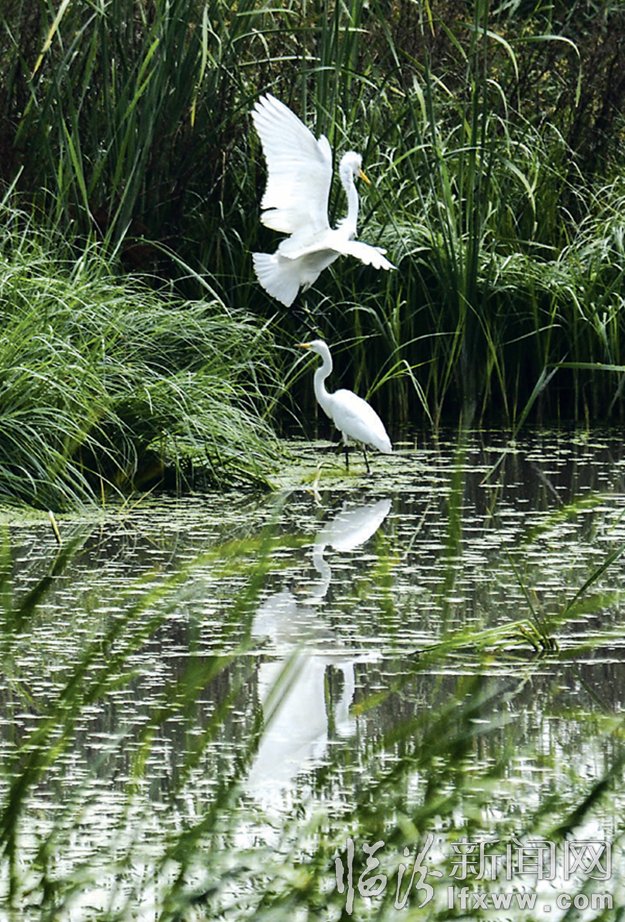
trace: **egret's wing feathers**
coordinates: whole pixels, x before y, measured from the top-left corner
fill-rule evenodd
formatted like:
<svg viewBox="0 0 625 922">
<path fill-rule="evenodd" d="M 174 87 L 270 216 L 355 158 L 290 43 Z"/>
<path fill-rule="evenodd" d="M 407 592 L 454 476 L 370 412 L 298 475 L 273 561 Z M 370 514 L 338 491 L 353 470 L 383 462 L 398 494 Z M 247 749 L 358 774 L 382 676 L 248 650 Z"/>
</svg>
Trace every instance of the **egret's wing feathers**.
<svg viewBox="0 0 625 922">
<path fill-rule="evenodd" d="M 292 261 L 281 259 L 278 253 L 273 254 L 261 253 L 253 253 L 253 262 L 256 275 L 262 287 L 273 297 L 289 308 L 296 297 L 302 283 L 300 267 Z"/>
<path fill-rule="evenodd" d="M 365 444 L 374 446 L 384 453 L 392 453 L 392 448 L 390 440 L 382 421 L 376 412 L 365 400 L 349 390 L 340 389 L 332 395 L 332 418 L 337 427 L 349 437 Z"/>
<path fill-rule="evenodd" d="M 332 157 L 329 143 L 323 135 L 317 141 L 311 132 L 289 108 L 268 93 L 259 99 L 252 112 L 253 122 L 261 141 L 268 168 L 267 186 L 261 202 L 263 225 L 288 235 L 308 227 L 311 235 L 329 228 L 328 215 L 328 201 L 332 175 Z"/>
<path fill-rule="evenodd" d="M 339 252 L 335 245 L 336 232 L 328 228 L 318 232 L 312 236 L 310 233 L 302 232 L 296 233 L 280 242 L 279 249 L 281 255 L 291 260 L 299 259 L 324 250 L 335 250 L 339 256 Z"/>
<path fill-rule="evenodd" d="M 292 260 L 299 259 L 320 251 L 330 250 L 342 255 L 349 255 L 359 259 L 366 265 L 370 265 L 377 269 L 384 269 L 388 270 L 397 268 L 383 255 L 387 253 L 385 249 L 347 238 L 340 231 L 332 230 L 325 230 L 305 239 L 301 234 L 294 235 L 280 243 L 279 250 L 282 256 Z"/>
<path fill-rule="evenodd" d="M 361 261 L 366 265 L 370 265 L 377 269 L 383 269 L 388 270 L 397 268 L 384 256 L 387 250 L 356 240 L 343 239 L 336 248 L 341 254 L 353 256 Z"/>
</svg>

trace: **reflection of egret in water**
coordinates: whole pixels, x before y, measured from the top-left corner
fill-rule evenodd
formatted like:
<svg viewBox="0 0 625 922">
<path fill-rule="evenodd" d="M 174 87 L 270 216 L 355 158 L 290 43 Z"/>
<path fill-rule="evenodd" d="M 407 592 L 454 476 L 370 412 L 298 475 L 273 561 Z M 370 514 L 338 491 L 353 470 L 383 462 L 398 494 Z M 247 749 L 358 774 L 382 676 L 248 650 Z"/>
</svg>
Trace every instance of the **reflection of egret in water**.
<svg viewBox="0 0 625 922">
<path fill-rule="evenodd" d="M 376 532 L 391 508 L 391 500 L 383 500 L 364 506 L 345 509 L 319 531 L 314 542 L 312 560 L 319 577 L 299 600 L 288 588 L 271 596 L 257 609 L 252 628 L 255 637 L 270 637 L 279 658 L 271 662 L 262 663 L 259 670 L 258 685 L 265 718 L 265 728 L 245 789 L 259 801 L 270 802 L 286 788 L 297 773 L 311 762 L 322 758 L 326 751 L 330 734 L 346 739 L 355 732 L 356 724 L 349 712 L 355 688 L 354 664 L 363 658 L 345 649 L 337 649 L 337 636 L 318 616 L 318 605 L 327 593 L 332 577 L 331 568 L 323 554 L 328 546 L 339 552 L 348 552 L 362 545 Z M 326 707 L 326 670 L 330 665 L 342 672 L 342 686 L 339 699 L 328 711 Z"/>
</svg>

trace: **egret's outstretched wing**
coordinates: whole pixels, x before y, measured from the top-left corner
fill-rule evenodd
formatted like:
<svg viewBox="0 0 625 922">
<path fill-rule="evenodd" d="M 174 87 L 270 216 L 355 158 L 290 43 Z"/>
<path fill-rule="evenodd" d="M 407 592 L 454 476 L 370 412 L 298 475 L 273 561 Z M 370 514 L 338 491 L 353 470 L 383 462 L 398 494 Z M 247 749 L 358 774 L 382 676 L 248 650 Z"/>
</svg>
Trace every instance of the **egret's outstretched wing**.
<svg viewBox="0 0 625 922">
<path fill-rule="evenodd" d="M 388 270 L 397 268 L 385 257 L 385 249 L 347 238 L 338 231 L 328 230 L 312 236 L 307 240 L 302 240 L 300 235 L 295 235 L 283 241 L 279 247 L 280 254 L 288 259 L 293 260 L 301 259 L 321 251 L 332 250 L 341 255 L 349 255 L 359 259 L 366 265 L 370 265 L 377 269 L 384 269 Z"/>
<path fill-rule="evenodd" d="M 268 168 L 267 186 L 261 202 L 263 224 L 272 229 L 289 235 L 307 228 L 312 235 L 328 228 L 328 201 L 332 175 L 332 157 L 329 143 L 323 135 L 317 141 L 311 132 L 289 108 L 268 93 L 259 99 L 252 112 L 252 119 L 261 141 Z"/>
<path fill-rule="evenodd" d="M 384 256 L 385 249 L 367 244 L 363 242 L 355 240 L 341 240 L 339 244 L 336 248 L 341 254 L 354 256 L 360 260 L 366 265 L 370 265 L 377 269 L 383 269 L 388 270 L 397 268 Z"/>
</svg>

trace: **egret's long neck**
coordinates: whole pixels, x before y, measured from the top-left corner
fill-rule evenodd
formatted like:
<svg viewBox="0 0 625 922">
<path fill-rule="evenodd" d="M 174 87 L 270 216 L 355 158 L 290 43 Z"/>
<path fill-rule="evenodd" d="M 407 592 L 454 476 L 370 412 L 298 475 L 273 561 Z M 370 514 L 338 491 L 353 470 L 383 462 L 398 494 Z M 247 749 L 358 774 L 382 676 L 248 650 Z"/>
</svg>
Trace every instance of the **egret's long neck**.
<svg viewBox="0 0 625 922">
<path fill-rule="evenodd" d="M 317 401 L 327 415 L 332 419 L 331 404 L 331 395 L 327 390 L 325 386 L 325 380 L 331 374 L 333 367 L 330 351 L 326 347 L 324 351 L 319 353 L 322 359 L 322 365 L 316 369 L 314 376 L 314 390 Z"/>
<path fill-rule="evenodd" d="M 319 574 L 321 578 L 310 586 L 309 596 L 311 599 L 320 600 L 324 598 L 328 590 L 332 576 L 332 571 L 330 566 L 324 558 L 325 543 L 316 541 L 314 545 L 312 557 L 313 565 Z"/>
<path fill-rule="evenodd" d="M 357 230 L 357 225 L 359 206 L 359 199 L 354 181 L 351 174 L 343 180 L 343 185 L 347 199 L 348 209 L 345 219 L 341 222 L 343 227 L 348 230 L 350 237 L 356 236 Z"/>
</svg>

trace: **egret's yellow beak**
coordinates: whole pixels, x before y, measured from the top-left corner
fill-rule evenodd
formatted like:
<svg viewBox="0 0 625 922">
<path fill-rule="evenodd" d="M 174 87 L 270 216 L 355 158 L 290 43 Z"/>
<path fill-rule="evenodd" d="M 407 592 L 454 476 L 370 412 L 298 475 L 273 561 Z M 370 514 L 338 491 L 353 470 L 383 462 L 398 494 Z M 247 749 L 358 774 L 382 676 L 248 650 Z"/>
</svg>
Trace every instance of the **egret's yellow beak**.
<svg viewBox="0 0 625 922">
<path fill-rule="evenodd" d="M 298 343 L 297 342 L 296 347 L 309 350 L 311 347 L 309 343 Z"/>
<path fill-rule="evenodd" d="M 361 168 L 358 173 L 359 178 L 363 180 L 367 185 L 371 185 L 371 181 Z"/>
</svg>

